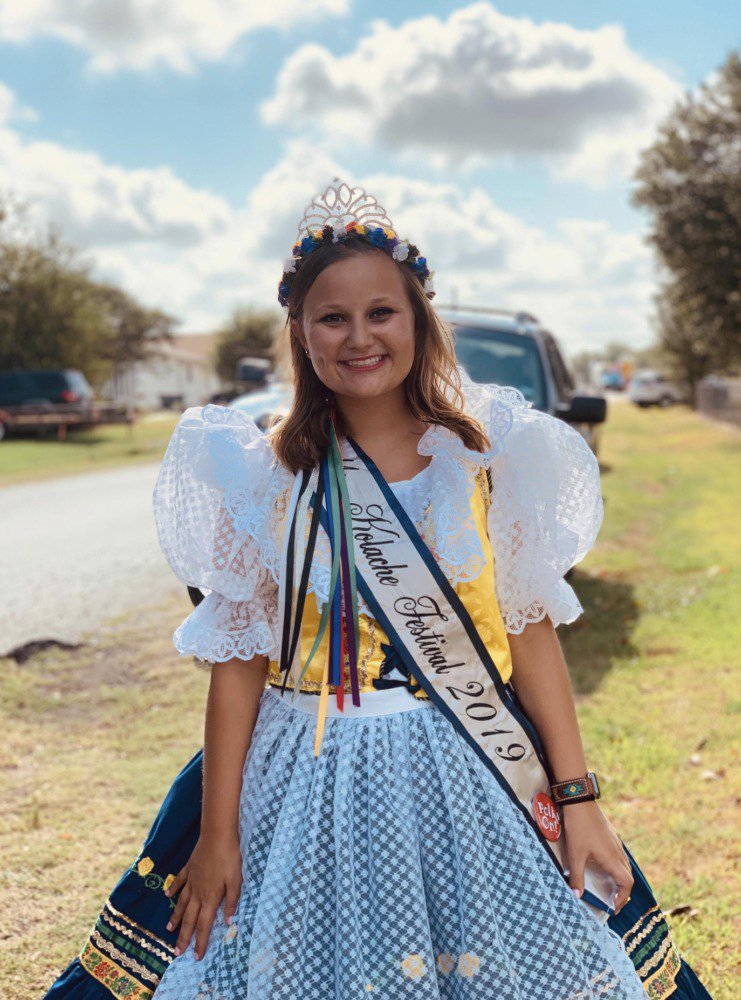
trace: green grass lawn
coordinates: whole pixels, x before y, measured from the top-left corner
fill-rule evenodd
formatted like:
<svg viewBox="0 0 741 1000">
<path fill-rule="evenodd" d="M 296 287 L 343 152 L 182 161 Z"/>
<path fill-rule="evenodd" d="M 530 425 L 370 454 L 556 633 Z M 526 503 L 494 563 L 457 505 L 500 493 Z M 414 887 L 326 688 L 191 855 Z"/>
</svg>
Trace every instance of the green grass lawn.
<svg viewBox="0 0 741 1000">
<path fill-rule="evenodd" d="M 140 462 L 157 461 L 162 455 L 180 414 L 164 412 L 140 417 L 132 425 L 116 424 L 105 425 L 89 430 L 70 430 L 66 441 L 59 441 L 52 435 L 37 439 L 32 437 L 11 437 L 0 441 L 0 486 Z"/>
<path fill-rule="evenodd" d="M 604 809 L 641 864 L 665 909 L 690 906 L 690 913 L 669 917 L 677 943 L 717 1000 L 729 1000 L 737 994 L 733 978 L 739 955 L 733 909 L 740 890 L 733 869 L 738 746 L 735 737 L 741 700 L 731 667 L 738 662 L 739 548 L 734 502 L 740 489 L 739 433 L 706 421 L 686 410 L 642 411 L 620 404 L 612 406 L 602 457 L 606 516 L 599 543 L 572 576 L 586 612 L 576 624 L 559 630 L 573 677 L 588 762 L 603 778 Z M 185 596 L 114 621 L 75 650 L 47 650 L 22 665 L 0 659 L 0 765 L 4 808 L 0 814 L 0 979 L 6 996 L 24 1000 L 39 997 L 81 946 L 108 892 L 133 859 L 174 776 L 201 744 L 208 676 L 174 651 L 169 637 L 188 609 Z"/>
<path fill-rule="evenodd" d="M 677 941 L 716 999 L 738 996 L 738 883 L 734 863 L 738 833 L 738 726 L 741 704 L 738 613 L 741 606 L 741 537 L 738 530 L 737 499 L 741 492 L 741 433 L 705 420 L 685 408 L 645 411 L 619 403 L 612 408 L 602 456 L 605 518 L 596 548 L 575 571 L 573 581 L 587 614 L 562 632 L 562 643 L 572 672 L 588 760 L 604 778 L 604 808 L 643 869 L 666 910 L 690 904 L 692 915 L 669 917 Z"/>
</svg>

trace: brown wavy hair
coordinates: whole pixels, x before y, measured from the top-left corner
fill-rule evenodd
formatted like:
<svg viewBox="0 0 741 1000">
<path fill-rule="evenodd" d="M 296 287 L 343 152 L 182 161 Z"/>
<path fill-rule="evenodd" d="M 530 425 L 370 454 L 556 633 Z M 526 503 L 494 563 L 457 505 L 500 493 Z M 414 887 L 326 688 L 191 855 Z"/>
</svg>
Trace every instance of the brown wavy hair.
<svg viewBox="0 0 741 1000">
<path fill-rule="evenodd" d="M 314 467 L 329 446 L 328 416 L 334 395 L 319 379 L 294 330 L 294 325 L 301 325 L 305 298 L 314 281 L 330 264 L 359 253 L 385 253 L 357 235 L 336 244 L 329 243 L 314 250 L 304 259 L 293 277 L 288 298 L 288 318 L 276 342 L 275 355 L 288 381 L 293 381 L 294 399 L 288 415 L 272 424 L 268 431 L 273 448 L 279 460 L 293 472 Z M 415 320 L 415 350 L 413 364 L 404 382 L 407 404 L 414 417 L 425 422 L 441 424 L 458 435 L 468 449 L 481 452 L 490 449 L 490 441 L 478 421 L 463 412 L 464 399 L 461 390 L 451 331 L 433 308 L 418 279 L 410 268 L 398 262 Z M 347 433 L 341 411 L 336 406 L 336 425 L 339 436 Z"/>
</svg>

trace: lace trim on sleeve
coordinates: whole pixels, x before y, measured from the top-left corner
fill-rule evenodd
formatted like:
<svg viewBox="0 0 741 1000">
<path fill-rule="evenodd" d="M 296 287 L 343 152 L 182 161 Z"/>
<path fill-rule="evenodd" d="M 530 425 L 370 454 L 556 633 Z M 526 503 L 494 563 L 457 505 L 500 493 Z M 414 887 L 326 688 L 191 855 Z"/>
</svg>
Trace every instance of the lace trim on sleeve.
<svg viewBox="0 0 741 1000">
<path fill-rule="evenodd" d="M 511 634 L 521 634 L 526 625 L 540 621 L 548 615 L 555 627 L 560 624 L 568 624 L 575 620 L 583 611 L 582 605 L 573 589 L 565 580 L 561 580 L 542 600 L 533 601 L 527 607 L 513 611 L 504 612 L 502 616 L 507 632 Z"/>
<path fill-rule="evenodd" d="M 278 611 L 277 590 L 269 589 L 261 593 L 261 601 L 232 601 L 215 592 L 209 593 L 204 599 L 173 633 L 173 642 L 181 655 L 193 655 L 204 661 L 222 662 L 236 656 L 246 661 L 259 654 L 274 658 L 278 655 L 277 617 Z"/>
</svg>

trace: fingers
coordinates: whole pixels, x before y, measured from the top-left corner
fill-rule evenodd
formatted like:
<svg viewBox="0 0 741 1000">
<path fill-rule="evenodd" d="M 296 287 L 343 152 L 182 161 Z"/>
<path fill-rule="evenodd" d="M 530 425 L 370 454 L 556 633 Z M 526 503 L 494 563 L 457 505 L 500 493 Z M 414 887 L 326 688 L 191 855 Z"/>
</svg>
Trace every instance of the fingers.
<svg viewBox="0 0 741 1000">
<path fill-rule="evenodd" d="M 630 865 L 619 861 L 616 863 L 600 865 L 612 878 L 616 886 L 616 890 L 613 901 L 613 906 L 615 913 L 619 912 L 628 901 L 634 882 Z M 586 857 L 580 857 L 572 860 L 570 865 L 569 884 L 576 899 L 581 898 L 584 891 Z M 623 852 L 623 860 L 626 857 Z"/>
<path fill-rule="evenodd" d="M 165 891 L 165 895 L 172 897 L 178 893 L 187 880 L 189 866 L 187 863 L 178 873 Z"/>
<path fill-rule="evenodd" d="M 224 914 L 225 922 L 229 925 L 236 912 L 241 890 L 241 881 L 227 884 L 224 909 Z"/>
<path fill-rule="evenodd" d="M 630 866 L 625 866 L 618 871 L 617 874 L 613 873 L 617 888 L 614 899 L 614 907 L 616 914 L 620 911 L 628 901 L 634 882 Z"/>
<path fill-rule="evenodd" d="M 220 900 L 210 893 L 211 899 L 206 898 L 198 892 L 193 892 L 192 881 L 187 881 L 187 869 L 178 874 L 178 879 L 184 879 L 185 883 L 180 893 L 173 913 L 167 924 L 167 929 L 173 931 L 180 925 L 180 931 L 174 952 L 177 957 L 187 949 L 195 933 L 196 937 L 194 948 L 195 959 L 199 960 L 204 956 Z M 222 886 L 220 897 L 225 895 L 224 918 L 226 923 L 230 924 L 236 911 L 241 891 L 242 881 L 240 877 L 232 877 L 227 883 L 225 892 Z M 171 888 L 176 884 L 174 879 Z"/>
<path fill-rule="evenodd" d="M 634 883 L 631 863 L 619 837 L 616 837 L 616 856 L 605 866 L 616 884 L 616 890 L 613 902 L 613 907 L 616 914 L 622 909 L 628 900 Z"/>
<path fill-rule="evenodd" d="M 196 959 L 202 958 L 205 953 L 213 924 L 220 902 L 215 899 L 211 902 L 202 904 L 197 924 L 196 933 L 195 953 Z M 236 912 L 242 885 L 241 879 L 233 879 L 226 886 L 224 909 L 224 918 L 226 925 L 230 924 Z"/>
<path fill-rule="evenodd" d="M 196 928 L 201 904 L 191 895 L 183 917 L 182 925 L 175 950 L 175 955 L 178 956 L 187 949 Z"/>
<path fill-rule="evenodd" d="M 200 909 L 197 921 L 196 930 L 195 956 L 198 961 L 205 953 L 217 907 L 212 904 L 203 904 Z"/>
<path fill-rule="evenodd" d="M 167 930 L 174 930 L 179 925 L 186 907 L 189 901 L 191 893 L 189 885 L 187 883 L 181 892 L 174 910 L 167 925 Z"/>
<path fill-rule="evenodd" d="M 584 871 L 586 858 L 583 856 L 569 859 L 570 864 L 569 884 L 576 899 L 580 898 L 584 890 Z"/>
</svg>

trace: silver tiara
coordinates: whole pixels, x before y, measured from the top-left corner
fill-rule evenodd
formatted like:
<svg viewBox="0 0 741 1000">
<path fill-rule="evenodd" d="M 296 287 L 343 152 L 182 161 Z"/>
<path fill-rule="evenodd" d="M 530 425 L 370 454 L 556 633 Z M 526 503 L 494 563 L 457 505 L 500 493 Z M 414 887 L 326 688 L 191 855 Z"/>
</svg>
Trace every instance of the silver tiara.
<svg viewBox="0 0 741 1000">
<path fill-rule="evenodd" d="M 420 255 L 416 246 L 398 237 L 385 210 L 373 196 L 360 187 L 353 187 L 335 177 L 335 183 L 329 186 L 308 205 L 299 224 L 291 256 L 284 261 L 282 277 L 278 287 L 278 301 L 284 306 L 288 305 L 293 278 L 305 257 L 329 240 L 333 243 L 359 237 L 369 242 L 412 270 L 422 285 L 426 296 L 432 300 L 435 294 L 432 279 L 434 273 L 429 270 L 426 259 Z"/>
<path fill-rule="evenodd" d="M 360 187 L 351 187 L 339 178 L 334 178 L 334 185 L 330 185 L 308 205 L 298 227 L 296 242 L 315 231 L 329 225 L 335 230 L 345 231 L 348 224 L 354 222 L 368 226 L 376 226 L 394 231 L 394 227 L 385 210 L 373 196 Z"/>
</svg>

